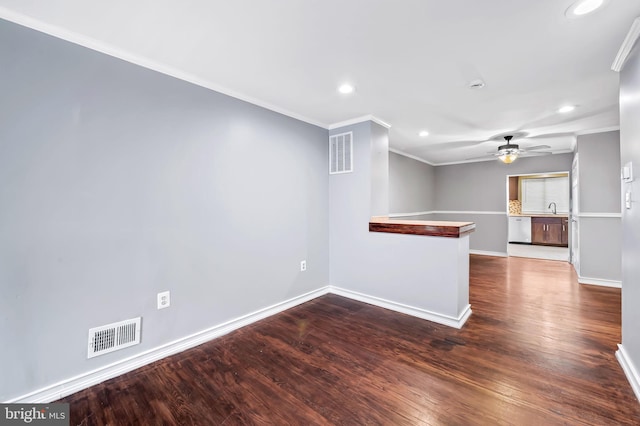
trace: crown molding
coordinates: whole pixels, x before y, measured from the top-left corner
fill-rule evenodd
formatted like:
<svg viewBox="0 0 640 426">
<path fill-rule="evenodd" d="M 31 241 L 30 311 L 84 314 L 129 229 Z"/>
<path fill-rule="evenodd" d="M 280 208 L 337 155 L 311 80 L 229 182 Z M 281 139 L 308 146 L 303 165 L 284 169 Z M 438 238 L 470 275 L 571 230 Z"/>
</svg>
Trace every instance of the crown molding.
<svg viewBox="0 0 640 426">
<path fill-rule="evenodd" d="M 484 158 L 471 160 L 457 161 L 441 163 L 433 163 L 432 166 L 445 166 L 463 164 L 483 162 L 494 161 L 498 161 L 497 157 L 492 158 Z M 563 154 L 574 153 L 572 149 L 561 149 L 563 150 L 552 151 L 550 155 L 556 155 Z M 525 154 L 518 157 L 517 161 L 528 158 L 532 158 L 541 157 L 541 156 L 532 155 L 530 156 Z"/>
<path fill-rule="evenodd" d="M 410 154 L 404 152 L 400 150 L 398 150 L 394 148 L 389 148 L 389 151 L 394 153 L 400 155 L 404 156 L 429 165 L 434 167 L 434 164 L 426 160 Z"/>
<path fill-rule="evenodd" d="M 582 136 L 592 134 L 603 133 L 615 131 L 619 131 L 620 130 L 620 126 L 618 124 L 617 126 L 613 126 L 595 129 L 586 130 L 575 132 L 576 136 Z"/>
<path fill-rule="evenodd" d="M 387 123 L 372 115 L 363 116 L 347 120 L 331 124 L 327 128 L 331 130 L 347 126 L 369 121 L 371 121 L 384 127 L 388 129 L 392 126 Z"/>
<path fill-rule="evenodd" d="M 217 92 L 260 107 L 321 128 L 328 129 L 328 125 L 261 100 L 213 83 L 197 76 L 162 63 L 156 62 L 143 56 L 125 50 L 104 42 L 63 28 L 56 25 L 52 25 L 0 6 L 0 18 L 7 20 L 14 23 L 46 34 L 81 46 L 125 61 L 144 68 Z"/>
<path fill-rule="evenodd" d="M 611 68 L 614 71 L 619 72 L 623 69 L 624 64 L 640 35 L 640 16 L 634 20 L 628 33 L 624 40 L 612 65 Z"/>
</svg>

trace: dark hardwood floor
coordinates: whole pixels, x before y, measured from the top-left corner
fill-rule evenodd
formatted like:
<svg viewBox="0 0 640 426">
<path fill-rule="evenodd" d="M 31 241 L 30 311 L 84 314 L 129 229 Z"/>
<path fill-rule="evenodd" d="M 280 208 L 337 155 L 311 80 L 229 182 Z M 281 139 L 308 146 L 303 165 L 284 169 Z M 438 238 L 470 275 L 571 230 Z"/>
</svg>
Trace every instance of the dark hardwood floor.
<svg viewBox="0 0 640 426">
<path fill-rule="evenodd" d="M 333 295 L 324 296 L 185 352 L 157 362 L 63 399 L 71 404 L 71 424 L 92 425 L 222 425 L 255 424 L 259 425 L 366 424 L 397 425 L 605 425 L 640 424 L 640 407 L 615 357 L 616 344 L 620 342 L 620 290 L 578 285 L 572 268 L 568 263 L 531 259 L 472 256 L 470 294 L 473 314 L 461 331 Z"/>
</svg>

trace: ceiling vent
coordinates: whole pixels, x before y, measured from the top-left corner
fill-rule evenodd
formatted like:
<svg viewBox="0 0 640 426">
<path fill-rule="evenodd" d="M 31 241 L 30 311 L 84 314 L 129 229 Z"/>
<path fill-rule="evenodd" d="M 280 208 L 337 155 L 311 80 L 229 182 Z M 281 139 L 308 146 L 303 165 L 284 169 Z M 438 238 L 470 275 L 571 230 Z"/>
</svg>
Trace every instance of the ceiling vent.
<svg viewBox="0 0 640 426">
<path fill-rule="evenodd" d="M 140 343 L 140 331 L 141 317 L 136 318 L 89 329 L 88 354 L 88 358 L 92 358 L 104 354 L 135 345 Z"/>
<path fill-rule="evenodd" d="M 469 88 L 474 89 L 481 89 L 485 87 L 485 83 L 483 80 L 479 79 L 475 80 L 474 80 L 469 83 Z"/>
<path fill-rule="evenodd" d="M 348 132 L 331 136 L 329 140 L 330 149 L 329 150 L 329 168 L 330 166 L 329 174 L 335 174 L 348 173 L 353 171 L 353 158 L 352 154 L 353 142 L 353 136 L 352 132 Z"/>
</svg>

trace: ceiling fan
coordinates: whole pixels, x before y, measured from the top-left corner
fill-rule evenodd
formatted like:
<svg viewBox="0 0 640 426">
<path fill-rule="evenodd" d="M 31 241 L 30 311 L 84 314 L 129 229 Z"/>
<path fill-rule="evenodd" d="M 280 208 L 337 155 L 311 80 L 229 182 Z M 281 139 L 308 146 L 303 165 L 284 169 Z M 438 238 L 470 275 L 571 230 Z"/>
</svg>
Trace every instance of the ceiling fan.
<svg viewBox="0 0 640 426">
<path fill-rule="evenodd" d="M 533 151 L 552 148 L 548 145 L 540 145 L 527 148 L 520 148 L 518 144 L 512 143 L 513 135 L 507 135 L 503 137 L 507 143 L 499 146 L 497 152 L 492 151 L 487 153 L 489 157 L 496 157 L 504 163 L 509 164 L 516 160 L 520 155 L 529 153 Z M 537 155 L 542 155 L 551 154 L 551 152 L 536 152 Z M 486 156 L 476 158 L 488 158 Z"/>
</svg>

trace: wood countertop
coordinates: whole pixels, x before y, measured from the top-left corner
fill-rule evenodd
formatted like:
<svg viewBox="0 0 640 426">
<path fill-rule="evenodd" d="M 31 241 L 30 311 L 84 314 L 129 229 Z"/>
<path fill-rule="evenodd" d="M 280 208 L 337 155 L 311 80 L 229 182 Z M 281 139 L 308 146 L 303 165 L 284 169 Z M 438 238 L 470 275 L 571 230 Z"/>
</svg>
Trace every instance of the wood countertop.
<svg viewBox="0 0 640 426">
<path fill-rule="evenodd" d="M 380 232 L 429 236 L 447 237 L 452 238 L 459 238 L 475 231 L 475 223 L 471 222 L 432 221 L 418 220 L 397 220 L 382 216 L 372 217 L 369 223 L 369 232 Z"/>
</svg>

